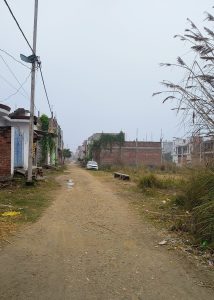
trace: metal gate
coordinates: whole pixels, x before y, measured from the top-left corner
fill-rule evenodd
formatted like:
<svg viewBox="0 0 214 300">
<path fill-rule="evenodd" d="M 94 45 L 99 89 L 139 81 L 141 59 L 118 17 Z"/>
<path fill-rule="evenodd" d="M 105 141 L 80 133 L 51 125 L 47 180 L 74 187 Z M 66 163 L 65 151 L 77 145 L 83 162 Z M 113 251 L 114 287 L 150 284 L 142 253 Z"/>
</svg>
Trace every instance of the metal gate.
<svg viewBox="0 0 214 300">
<path fill-rule="evenodd" d="M 23 136 L 19 129 L 17 128 L 15 128 L 15 131 L 14 136 L 15 134 L 14 141 L 14 166 L 15 168 L 19 167 L 23 167 L 24 156 L 23 149 Z"/>
</svg>

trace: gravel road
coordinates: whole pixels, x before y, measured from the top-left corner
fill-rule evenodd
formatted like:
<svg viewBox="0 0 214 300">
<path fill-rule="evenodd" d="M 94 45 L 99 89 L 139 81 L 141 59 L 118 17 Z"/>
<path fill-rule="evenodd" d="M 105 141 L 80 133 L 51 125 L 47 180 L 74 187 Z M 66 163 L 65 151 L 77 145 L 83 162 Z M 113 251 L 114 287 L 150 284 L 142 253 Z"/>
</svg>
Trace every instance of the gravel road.
<svg viewBox="0 0 214 300">
<path fill-rule="evenodd" d="M 127 202 L 111 190 L 110 186 L 102 182 L 88 171 L 79 168 L 72 164 L 68 171 L 58 178 L 61 185 L 53 203 L 44 213 L 39 221 L 18 232 L 16 236 L 10 238 L 10 243 L 0 251 L 0 299 L 17 299 L 60 300 L 64 299 L 83 300 L 97 299 L 101 300 L 120 299 L 141 300 L 176 299 L 181 300 L 214 299 L 214 293 L 212 289 L 202 287 L 198 284 L 203 278 L 203 274 L 183 257 L 173 251 L 169 251 L 164 247 L 155 247 L 162 238 L 161 233 L 146 222 L 142 220 Z M 67 182 L 70 178 L 75 184 L 71 189 Z"/>
</svg>

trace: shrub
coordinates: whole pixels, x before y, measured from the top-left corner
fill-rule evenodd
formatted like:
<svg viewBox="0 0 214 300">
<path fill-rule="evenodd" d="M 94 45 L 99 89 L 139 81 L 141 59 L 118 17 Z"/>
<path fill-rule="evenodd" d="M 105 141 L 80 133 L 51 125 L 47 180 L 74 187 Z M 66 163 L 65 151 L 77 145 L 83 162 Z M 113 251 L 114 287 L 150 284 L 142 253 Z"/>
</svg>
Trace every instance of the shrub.
<svg viewBox="0 0 214 300">
<path fill-rule="evenodd" d="M 177 206 L 181 206 L 184 207 L 186 203 L 186 199 L 185 195 L 181 194 L 177 194 L 179 195 L 176 195 L 175 199 L 175 203 Z"/>
<path fill-rule="evenodd" d="M 175 201 L 179 205 L 180 200 L 182 197 L 182 205 L 184 205 L 186 209 L 191 210 L 192 210 L 196 207 L 213 199 L 214 199 L 214 171 L 205 169 L 201 169 L 196 171 L 192 171 L 192 173 L 186 183 L 186 184 L 183 185 L 181 194 L 177 196 Z"/>
<path fill-rule="evenodd" d="M 153 174 L 149 173 L 151 174 L 148 174 L 144 175 L 139 178 L 138 187 L 143 190 L 150 188 L 160 188 L 162 187 L 162 183 L 158 178 L 158 177 Z"/>
<path fill-rule="evenodd" d="M 138 187 L 143 190 L 146 189 L 150 188 L 169 189 L 174 189 L 183 185 L 184 181 L 183 179 L 177 178 L 168 177 L 166 176 L 156 175 L 153 173 L 147 173 L 149 174 L 144 174 L 139 177 L 138 183 Z"/>
<path fill-rule="evenodd" d="M 176 196 L 175 203 L 180 206 L 184 206 L 184 208 L 190 210 L 192 213 L 191 225 L 190 223 L 189 229 L 196 237 L 200 241 L 205 241 L 210 243 L 214 245 L 214 171 L 207 169 L 201 169 L 196 171 L 192 171 L 192 173 L 188 180 L 186 185 L 183 186 L 182 193 Z"/>
<path fill-rule="evenodd" d="M 206 241 L 210 243 L 214 243 L 214 199 L 210 201 L 197 207 L 193 210 L 193 216 L 194 232 L 197 237 L 201 241 Z"/>
<path fill-rule="evenodd" d="M 166 170 L 166 166 L 165 165 L 161 165 L 160 168 L 161 171 L 165 171 Z"/>
</svg>

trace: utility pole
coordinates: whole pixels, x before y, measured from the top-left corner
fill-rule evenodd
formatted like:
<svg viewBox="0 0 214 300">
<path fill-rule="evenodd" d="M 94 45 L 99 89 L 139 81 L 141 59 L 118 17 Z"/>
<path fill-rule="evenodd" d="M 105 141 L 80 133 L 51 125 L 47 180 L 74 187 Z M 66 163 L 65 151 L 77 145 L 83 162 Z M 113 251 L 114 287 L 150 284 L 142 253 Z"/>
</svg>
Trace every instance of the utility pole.
<svg viewBox="0 0 214 300">
<path fill-rule="evenodd" d="M 36 58 L 32 63 L 31 78 L 31 96 L 30 111 L 29 130 L 29 144 L 28 163 L 28 169 L 27 184 L 31 185 L 32 181 L 32 174 L 33 154 L 33 147 L 34 127 L 34 112 L 35 92 L 35 75 L 37 63 L 37 62 Z M 38 10 L 38 0 L 35 0 L 34 15 L 34 20 L 33 39 L 33 55 L 37 54 L 36 53 L 37 30 Z"/>
</svg>

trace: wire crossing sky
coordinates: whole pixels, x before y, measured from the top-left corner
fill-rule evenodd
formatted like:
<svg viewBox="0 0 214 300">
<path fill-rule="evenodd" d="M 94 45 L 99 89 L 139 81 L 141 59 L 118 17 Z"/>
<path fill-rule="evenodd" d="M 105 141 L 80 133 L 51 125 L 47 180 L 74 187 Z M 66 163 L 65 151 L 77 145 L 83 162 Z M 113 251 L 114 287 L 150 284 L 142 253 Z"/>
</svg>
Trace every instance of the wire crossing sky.
<svg viewBox="0 0 214 300">
<path fill-rule="evenodd" d="M 191 60 L 191 54 L 188 48 L 177 39 L 173 39 L 174 35 L 183 33 L 187 25 L 187 18 L 191 19 L 203 29 L 205 16 L 203 11 L 209 11 L 213 14 L 213 1 L 209 0 L 200 1 L 190 0 L 186 1 L 158 0 L 145 1 L 139 0 L 69 0 L 55 1 L 47 0 L 39 2 L 38 34 L 37 55 L 41 57 L 43 67 L 45 71 L 45 83 L 48 88 L 48 97 L 51 101 L 50 105 L 64 131 L 65 146 L 70 147 L 74 150 L 82 141 L 95 132 L 114 132 L 125 131 L 127 140 L 134 140 L 138 131 L 138 140 L 147 139 L 159 140 L 162 132 L 164 139 L 171 139 L 175 136 L 182 136 L 186 129 L 180 126 L 180 119 L 172 109 L 173 103 L 162 104 L 161 97 L 153 98 L 151 94 L 161 90 L 160 82 L 164 79 L 182 81 L 182 74 L 177 73 L 174 69 L 160 68 L 159 63 L 164 62 L 175 62 L 178 56 Z M 0 30 L 1 48 L 11 54 L 18 61 L 21 53 L 29 57 L 32 53 L 26 42 L 18 31 L 16 24 L 10 15 L 4 1 L 0 2 Z M 34 0 L 7 0 L 30 44 L 32 44 Z M 3 77 L 18 89 L 19 84 L 2 63 L 0 67 L 0 99 L 4 99 L 15 91 L 1 78 Z M 36 93 L 36 105 L 41 113 L 50 114 L 41 76 L 37 76 Z M 24 82 L 30 71 L 2 53 L 3 57 L 10 66 L 20 83 Z M 29 108 L 29 104 L 24 97 L 24 93 L 18 93 L 5 102 L 13 108 L 20 107 Z M 24 87 L 26 91 L 30 91 L 30 85 L 28 81 Z"/>
<path fill-rule="evenodd" d="M 36 54 L 33 49 L 28 40 L 20 25 L 11 8 L 6 0 L 4 0 L 5 3 L 9 11 L 17 26 L 22 35 L 26 42 L 33 54 L 34 55 L 36 56 Z M 42 62 L 38 61 L 38 67 L 40 72 L 43 85 L 46 97 L 50 111 L 50 112 L 52 116 L 52 112 L 50 103 L 49 99 L 45 82 L 43 74 L 41 67 L 41 63 Z M 22 85 L 20 83 L 17 79 L 13 72 L 13 75 L 18 82 L 21 86 L 22 90 L 23 89 Z M 2 58 L 5 63 L 6 65 L 6 63 L 3 58 Z"/>
</svg>

